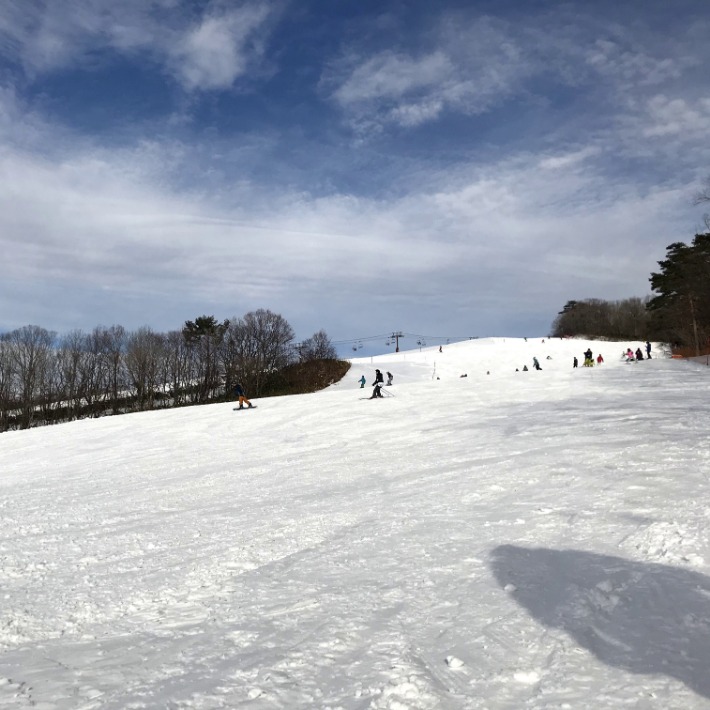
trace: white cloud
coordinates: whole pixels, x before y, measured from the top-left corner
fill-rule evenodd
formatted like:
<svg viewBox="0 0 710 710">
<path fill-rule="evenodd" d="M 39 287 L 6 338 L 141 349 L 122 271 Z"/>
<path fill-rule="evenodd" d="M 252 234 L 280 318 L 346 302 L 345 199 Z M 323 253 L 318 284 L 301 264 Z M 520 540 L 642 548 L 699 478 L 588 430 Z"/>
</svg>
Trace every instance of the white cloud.
<svg viewBox="0 0 710 710">
<path fill-rule="evenodd" d="M 525 24 L 477 15 L 472 12 L 443 13 L 434 28 L 417 36 L 416 51 L 394 42 L 392 47 L 366 57 L 359 49 L 346 50 L 341 60 L 326 72 L 321 85 L 342 110 L 346 120 L 361 133 L 393 125 L 408 128 L 437 120 L 447 111 L 473 116 L 494 110 L 512 97 L 527 102 L 555 100 L 556 95 L 574 91 L 577 99 L 589 98 L 604 115 L 613 110 L 620 116 L 635 111 L 634 104 L 648 100 L 650 91 L 657 93 L 664 87 L 677 90 L 685 74 L 701 67 L 707 52 L 697 40 L 667 37 L 643 27 L 627 28 L 604 18 L 596 18 L 567 9 L 526 18 Z"/>
<path fill-rule="evenodd" d="M 541 169 L 550 170 L 557 170 L 561 168 L 566 168 L 572 166 L 589 158 L 598 155 L 602 150 L 596 146 L 587 146 L 583 148 L 566 153 L 562 153 L 542 158 L 539 164 Z"/>
<path fill-rule="evenodd" d="M 389 117 L 396 123 L 405 127 L 413 127 L 433 120 L 439 116 L 444 107 L 444 102 L 440 99 L 434 99 L 429 101 L 423 101 L 419 103 L 407 104 L 399 105 L 390 112 Z"/>
<path fill-rule="evenodd" d="M 230 87 L 238 77 L 245 74 L 252 61 L 259 56 L 260 50 L 250 41 L 256 31 L 262 27 L 269 15 L 268 5 L 251 5 L 227 12 L 223 11 L 206 15 L 197 26 L 186 32 L 170 50 L 176 73 L 185 87 L 190 90 L 197 89 L 217 89 Z"/>
<path fill-rule="evenodd" d="M 119 3 L 108 0 L 89 0 L 48 3 L 30 0 L 7 0 L 8 4 L 0 10 L 0 47 L 6 55 L 14 57 L 23 64 L 28 74 L 48 73 L 70 66 L 82 64 L 92 50 L 109 48 L 119 53 L 150 55 L 164 65 L 187 90 L 227 88 L 259 61 L 263 52 L 263 40 L 269 30 L 267 20 L 272 12 L 269 2 L 230 4 L 213 0 L 198 19 L 192 19 L 190 4 L 176 0 L 124 0 Z"/>
<path fill-rule="evenodd" d="M 344 106 L 352 105 L 377 99 L 399 99 L 412 92 L 435 87 L 448 80 L 454 69 L 442 52 L 436 52 L 417 58 L 387 51 L 371 58 L 355 68 L 350 75 L 334 93 L 336 100 Z"/>
<path fill-rule="evenodd" d="M 370 128 L 378 122 L 382 124 L 392 123 L 410 127 L 435 119 L 447 108 L 473 115 L 481 113 L 503 100 L 520 87 L 521 81 L 535 71 L 536 60 L 513 38 L 508 25 L 483 18 L 467 22 L 443 21 L 434 34 L 435 49 L 417 54 L 404 51 L 385 50 L 365 59 L 356 54 L 344 57 L 337 67 L 332 67 L 323 84 L 332 87 L 331 96 L 345 112 L 353 124 Z"/>
<path fill-rule="evenodd" d="M 646 137 L 673 136 L 683 135 L 687 138 L 706 136 L 710 133 L 710 98 L 703 99 L 691 103 L 682 98 L 670 98 L 661 94 L 650 99 L 647 104 L 647 124 L 643 131 Z"/>
<path fill-rule="evenodd" d="M 144 142 L 129 150 L 108 152 L 80 142 L 64 145 L 60 156 L 6 148 L 0 159 L 0 178 L 7 187 L 0 196 L 0 246 L 7 278 L 0 282 L 0 304 L 8 314 L 58 330 L 105 321 L 92 304 L 109 294 L 120 306 L 120 322 L 129 327 L 147 323 L 157 328 L 174 327 L 192 313 L 175 313 L 172 322 L 146 311 L 144 303 L 166 304 L 178 299 L 191 303 L 239 304 L 239 308 L 269 307 L 279 311 L 317 314 L 322 309 L 363 305 L 364 313 L 350 316 L 355 332 L 367 332 L 367 311 L 383 299 L 405 312 L 419 295 L 430 294 L 432 304 L 455 303 L 457 309 L 474 308 L 481 297 L 508 312 L 526 294 L 544 291 L 553 313 L 570 297 L 644 295 L 649 271 L 673 235 L 672 219 L 684 202 L 679 187 L 642 193 L 630 183 L 610 182 L 590 161 L 598 155 L 595 147 L 579 146 L 560 153 L 524 154 L 490 163 L 465 165 L 435 174 L 424 172 L 418 184 L 410 176 L 408 193 L 388 200 L 334 194 L 326 197 L 232 180 L 221 195 L 198 195 L 170 186 L 170 174 L 203 169 L 202 156 L 186 146 Z M 46 311 L 24 318 L 23 283 L 34 289 L 33 304 L 44 303 Z M 37 298 L 37 289 L 64 288 L 67 297 Z M 70 307 L 61 301 L 75 293 L 85 294 L 84 303 Z M 333 293 L 333 303 L 325 304 L 322 295 Z M 233 315 L 235 305 L 221 315 Z"/>
<path fill-rule="evenodd" d="M 694 63 L 681 55 L 672 56 L 652 55 L 642 49 L 634 47 L 632 42 L 627 39 L 624 47 L 620 42 L 603 38 L 597 40 L 586 52 L 586 61 L 595 71 L 627 89 L 639 86 L 653 86 L 679 77 L 686 68 Z"/>
</svg>

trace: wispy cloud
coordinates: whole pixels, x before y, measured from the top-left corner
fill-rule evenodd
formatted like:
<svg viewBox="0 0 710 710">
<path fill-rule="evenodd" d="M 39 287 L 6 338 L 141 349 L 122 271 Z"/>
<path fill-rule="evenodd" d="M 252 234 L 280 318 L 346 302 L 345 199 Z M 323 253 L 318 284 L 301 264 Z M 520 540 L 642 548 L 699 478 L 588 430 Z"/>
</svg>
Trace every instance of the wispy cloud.
<svg viewBox="0 0 710 710">
<path fill-rule="evenodd" d="M 367 303 L 385 298 L 404 314 L 415 293 L 430 294 L 422 312 L 446 302 L 474 309 L 479 298 L 509 302 L 511 288 L 521 300 L 538 291 L 537 280 L 546 280 L 545 308 L 557 309 L 574 287 L 581 296 L 619 297 L 635 294 L 655 261 L 647 243 L 663 244 L 672 228 L 667 215 L 676 214 L 683 198 L 679 187 L 642 194 L 633 184 L 619 181 L 600 190 L 606 179 L 596 163 L 597 150 L 582 146 L 564 153 L 524 154 L 483 165 L 467 165 L 411 183 L 406 195 L 387 200 L 339 194 L 322 197 L 277 186 L 232 182 L 228 191 L 210 196 L 175 186 L 166 176 L 205 167 L 204 156 L 185 146 L 148 142 L 123 151 L 109 151 L 78 143 L 64 145 L 63 156 L 43 157 L 23 150 L 6 150 L 0 163 L 0 178 L 8 187 L 0 197 L 0 249 L 6 256 L 6 268 L 25 284 L 42 283 L 71 293 L 108 292 L 125 304 L 122 322 L 129 326 L 146 322 L 142 299 L 183 299 L 195 303 L 239 303 L 242 308 L 265 306 L 284 311 L 322 309 L 325 328 L 341 327 L 336 313 L 330 322 L 322 293 L 331 292 Z M 59 322 L 55 304 L 39 321 L 60 329 L 77 324 Z M 647 265 L 637 257 L 639 247 L 649 254 Z M 21 296 L 23 286 L 17 284 L 13 297 Z M 630 234 L 643 234 L 643 246 Z M 524 263 L 524 278 L 516 266 Z"/>
<path fill-rule="evenodd" d="M 252 64 L 261 57 L 263 50 L 258 33 L 264 26 L 270 12 L 267 4 L 256 4 L 228 10 L 224 9 L 211 11 L 201 18 L 199 24 L 189 29 L 168 49 L 175 72 L 181 82 L 188 90 L 201 89 L 218 89 L 230 87 L 238 77 L 244 75 Z"/>
<path fill-rule="evenodd" d="M 263 44 L 270 28 L 268 20 L 274 8 L 269 2 L 227 3 L 215 0 L 208 4 L 201 15 L 194 16 L 189 4 L 175 0 L 128 0 L 118 3 L 107 0 L 71 0 L 58 4 L 34 0 L 8 0 L 0 15 L 0 44 L 6 56 L 15 56 L 31 77 L 79 65 L 84 69 L 97 59 L 91 56 L 92 51 L 109 49 L 124 55 L 144 54 L 159 62 L 186 90 L 226 89 L 257 64 L 264 51 Z"/>
<path fill-rule="evenodd" d="M 361 133 L 393 127 L 410 128 L 437 121 L 446 111 L 471 116 L 496 111 L 510 98 L 526 102 L 549 101 L 555 86 L 558 91 L 572 90 L 594 102 L 607 115 L 611 107 L 620 115 L 634 111 L 636 103 L 646 101 L 665 86 L 671 92 L 678 91 L 684 74 L 701 66 L 710 53 L 702 49 L 695 34 L 689 32 L 686 47 L 683 38 L 664 37 L 639 28 L 629 28 L 569 7 L 558 12 L 516 20 L 476 16 L 474 12 L 443 13 L 435 27 L 419 35 L 417 44 L 395 43 L 394 47 L 365 56 L 359 48 L 345 50 L 339 61 L 331 65 L 324 74 L 322 85 L 348 122 Z"/>
<path fill-rule="evenodd" d="M 444 21 L 430 39 L 431 50 L 416 53 L 406 49 L 383 51 L 365 59 L 356 52 L 347 54 L 327 72 L 323 83 L 324 87 L 332 87 L 331 96 L 355 125 L 365 122 L 369 126 L 374 124 L 373 115 L 382 124 L 390 123 L 410 127 L 436 119 L 444 110 L 451 109 L 468 114 L 482 113 L 508 96 L 519 87 L 522 80 L 534 71 L 531 61 L 502 23 L 481 17 L 462 26 L 451 20 Z"/>
<path fill-rule="evenodd" d="M 684 69 L 695 62 L 691 58 L 680 56 L 654 56 L 625 38 L 618 37 L 613 40 L 599 37 L 584 53 L 586 62 L 595 72 L 627 90 L 640 86 L 654 86 L 680 77 Z"/>
<path fill-rule="evenodd" d="M 430 89 L 448 80 L 453 71 L 450 61 L 443 53 L 438 51 L 418 58 L 386 51 L 356 67 L 345 81 L 334 93 L 336 100 L 344 106 L 353 105 L 380 99 L 399 100 L 403 97 L 423 89 Z"/>
<path fill-rule="evenodd" d="M 670 98 L 664 95 L 657 95 L 648 101 L 647 106 L 648 123 L 644 130 L 644 135 L 650 137 L 683 135 L 686 139 L 691 140 L 710 134 L 710 87 L 707 97 L 691 102 L 681 98 Z"/>
</svg>

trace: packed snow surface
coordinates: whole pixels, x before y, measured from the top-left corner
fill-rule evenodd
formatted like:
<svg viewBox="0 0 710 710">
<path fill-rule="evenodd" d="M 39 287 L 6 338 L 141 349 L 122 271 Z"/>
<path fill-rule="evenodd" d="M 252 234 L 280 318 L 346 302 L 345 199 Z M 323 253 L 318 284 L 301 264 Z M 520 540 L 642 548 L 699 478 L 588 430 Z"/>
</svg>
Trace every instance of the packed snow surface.
<svg viewBox="0 0 710 710">
<path fill-rule="evenodd" d="M 0 435 L 0 708 L 51 710 L 200 708 L 395 710 L 557 708 L 710 709 L 710 451 L 708 430 L 710 367 L 668 359 L 654 343 L 653 360 L 626 364 L 621 351 L 644 344 L 496 338 L 356 360 L 344 381 L 314 395 L 261 399 L 257 411 L 234 411 L 231 403 L 105 418 Z M 384 399 L 368 401 L 376 366 L 395 375 Z M 602 366 L 581 367 L 587 346 L 606 360 Z"/>
</svg>

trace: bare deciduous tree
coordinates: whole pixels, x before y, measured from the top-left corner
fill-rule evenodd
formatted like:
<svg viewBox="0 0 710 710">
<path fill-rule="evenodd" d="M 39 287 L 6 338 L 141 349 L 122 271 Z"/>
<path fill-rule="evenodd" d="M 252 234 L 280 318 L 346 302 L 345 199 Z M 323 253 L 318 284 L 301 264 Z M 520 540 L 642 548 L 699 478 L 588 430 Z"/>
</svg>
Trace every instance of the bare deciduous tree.
<svg viewBox="0 0 710 710">
<path fill-rule="evenodd" d="M 705 182 L 705 186 L 695 194 L 693 202 L 696 206 L 697 205 L 710 203 L 710 177 L 708 177 Z M 703 215 L 705 225 L 710 231 L 710 214 L 707 213 Z"/>
<path fill-rule="evenodd" d="M 20 328 L 9 333 L 10 360 L 17 380 L 21 404 L 22 422 L 23 429 L 31 427 L 34 419 L 35 408 L 40 402 L 40 395 L 45 388 L 45 380 L 49 372 L 48 367 L 50 359 L 52 345 L 56 335 L 38 326 L 29 326 Z"/>
<path fill-rule="evenodd" d="M 16 405 L 16 400 L 13 382 L 13 370 L 9 337 L 6 333 L 0 336 L 0 431 L 7 431 L 10 426 L 11 413 Z"/>
<path fill-rule="evenodd" d="M 325 330 L 320 330 L 312 336 L 301 343 L 297 348 L 298 357 L 301 362 L 306 362 L 316 360 L 322 360 L 337 359 L 337 352 L 335 348 L 332 344 Z"/>
<path fill-rule="evenodd" d="M 163 360 L 164 373 L 163 379 L 175 405 L 185 404 L 187 388 L 190 380 L 190 350 L 181 331 L 171 331 L 165 337 L 165 356 Z"/>
<path fill-rule="evenodd" d="M 242 318 L 220 323 L 214 317 L 204 316 L 186 323 L 182 330 L 160 335 L 146 326 L 128 334 L 122 326 L 97 326 L 90 333 L 75 329 L 56 342 L 55 334 L 37 326 L 27 326 L 0 336 L 0 432 L 18 426 L 30 427 L 42 419 L 48 422 L 152 408 L 160 401 L 179 405 L 191 401 L 207 402 L 221 396 L 223 381 L 230 388 L 239 379 L 245 383 L 251 394 L 258 396 L 269 377 L 293 361 L 293 329 L 283 317 L 268 310 L 262 309 L 248 313 Z M 321 330 L 302 344 L 301 357 L 308 359 L 336 358 L 335 352 L 325 332 Z"/>
<path fill-rule="evenodd" d="M 154 405 L 155 392 L 162 389 L 163 384 L 159 379 L 164 351 L 164 345 L 162 336 L 153 332 L 149 327 L 143 327 L 129 335 L 126 346 L 125 363 L 137 401 L 139 410 L 152 409 Z"/>
<path fill-rule="evenodd" d="M 294 337 L 294 332 L 288 322 L 280 315 L 264 309 L 260 309 L 246 314 L 242 319 L 233 319 L 228 329 L 226 346 L 223 359 L 228 387 L 238 378 L 242 380 L 254 396 L 258 396 L 266 377 L 271 373 L 286 366 L 291 360 L 290 344 Z"/>
</svg>

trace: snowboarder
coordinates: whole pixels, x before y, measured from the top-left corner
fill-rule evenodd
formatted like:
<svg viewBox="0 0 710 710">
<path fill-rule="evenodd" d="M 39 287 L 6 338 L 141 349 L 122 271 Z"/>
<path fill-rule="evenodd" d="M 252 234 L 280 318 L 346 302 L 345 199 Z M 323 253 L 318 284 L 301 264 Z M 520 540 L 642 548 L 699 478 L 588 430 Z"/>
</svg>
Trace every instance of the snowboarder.
<svg viewBox="0 0 710 710">
<path fill-rule="evenodd" d="M 376 368 L 375 381 L 373 384 L 374 389 L 372 395 L 369 399 L 378 398 L 382 398 L 381 388 L 384 382 L 383 376 L 380 370 Z"/>
<path fill-rule="evenodd" d="M 533 357 L 533 365 L 536 370 L 540 370 L 542 369 L 536 357 Z"/>
<path fill-rule="evenodd" d="M 600 352 L 596 360 L 598 365 L 602 364 L 604 361 L 603 357 Z"/>
<path fill-rule="evenodd" d="M 389 371 L 385 374 L 387 374 L 387 381 L 386 385 L 388 386 L 392 385 L 393 375 Z"/>
<path fill-rule="evenodd" d="M 241 383 L 237 383 L 234 389 L 235 395 L 238 399 L 239 403 L 239 409 L 243 409 L 244 402 L 251 408 L 253 407 L 252 403 L 247 399 L 245 391 Z"/>
<path fill-rule="evenodd" d="M 573 359 L 573 368 L 578 368 L 578 358 L 575 356 Z"/>
<path fill-rule="evenodd" d="M 359 381 L 360 385 L 360 388 L 364 388 L 366 383 L 366 379 L 364 375 L 362 375 Z"/>
<path fill-rule="evenodd" d="M 646 347 L 647 359 L 651 359 L 651 344 L 648 340 L 646 343 Z"/>
<path fill-rule="evenodd" d="M 640 348 L 637 348 L 636 353 L 635 353 L 637 361 L 641 361 L 644 359 L 643 354 L 643 353 Z"/>
</svg>

